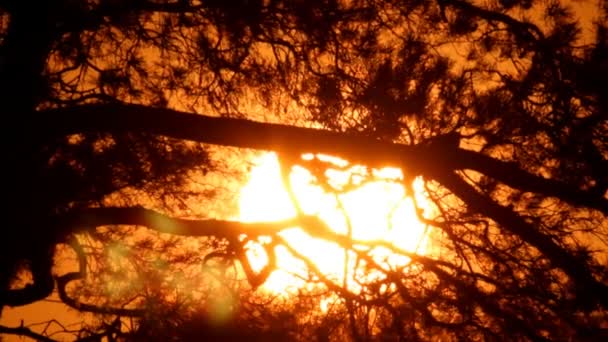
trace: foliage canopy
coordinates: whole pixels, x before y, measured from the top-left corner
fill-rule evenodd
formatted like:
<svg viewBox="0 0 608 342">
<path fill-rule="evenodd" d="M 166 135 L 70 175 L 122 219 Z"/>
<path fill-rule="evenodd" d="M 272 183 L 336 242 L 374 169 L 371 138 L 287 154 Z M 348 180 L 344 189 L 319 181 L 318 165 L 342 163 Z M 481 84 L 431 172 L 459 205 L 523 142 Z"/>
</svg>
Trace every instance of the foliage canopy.
<svg viewBox="0 0 608 342">
<path fill-rule="evenodd" d="M 73 332 L 74 338 L 171 339 L 258 337 L 264 339 L 371 340 L 377 338 L 412 340 L 593 339 L 606 334 L 608 301 L 608 26 L 608 8 L 605 1 L 594 3 L 595 21 L 575 13 L 576 5 L 562 1 L 502 0 L 483 3 L 464 0 L 353 0 L 349 1 L 213 0 L 62 0 L 54 1 L 0 1 L 0 97 L 5 117 L 5 227 L 0 244 L 0 308 L 36 303 L 54 292 L 68 307 L 95 314 L 96 321 Z M 431 242 L 437 253 L 425 255 L 393 250 L 412 259 L 405 267 L 386 267 L 371 257 L 372 245 L 332 231 L 318 218 L 302 215 L 284 222 L 248 223 L 224 220 L 212 204 L 234 205 L 234 191 L 222 190 L 223 183 L 239 178 L 243 172 L 233 159 L 244 149 L 276 151 L 287 174 L 296 164 L 320 175 L 337 165 L 319 160 L 316 166 L 300 157 L 305 153 L 333 155 L 368 168 L 363 177 L 370 182 L 375 176 L 371 169 L 392 166 L 404 169 L 403 185 L 410 191 L 415 177 L 422 177 L 433 214 L 418 217 L 432 228 Z M 283 301 L 255 290 L 272 273 L 275 246 L 288 246 L 278 232 L 294 224 L 351 252 L 356 261 L 381 277 L 361 282 L 358 290 L 327 278 L 308 261 L 309 283 L 319 285 Z M 261 270 L 254 270 L 245 256 L 245 244 L 261 236 L 271 237 L 263 246 L 270 263 Z M 79 267 L 77 272 L 61 272 L 52 267 L 60 254 L 73 253 Z M 51 340 L 27 327 L 1 327 L 0 332 Z M 230 307 L 231 318 L 218 325 L 222 312 L 201 310 L 197 303 Z M 329 311 L 319 310 L 319 301 L 330 295 L 337 300 Z M 16 285 L 23 272 L 31 274 L 30 285 Z M 204 269 L 210 263 L 225 271 L 221 276 Z M 231 264 L 244 278 L 227 277 Z M 198 285 L 178 290 L 177 280 Z M 329 190 L 327 180 L 320 176 L 315 181 Z"/>
</svg>

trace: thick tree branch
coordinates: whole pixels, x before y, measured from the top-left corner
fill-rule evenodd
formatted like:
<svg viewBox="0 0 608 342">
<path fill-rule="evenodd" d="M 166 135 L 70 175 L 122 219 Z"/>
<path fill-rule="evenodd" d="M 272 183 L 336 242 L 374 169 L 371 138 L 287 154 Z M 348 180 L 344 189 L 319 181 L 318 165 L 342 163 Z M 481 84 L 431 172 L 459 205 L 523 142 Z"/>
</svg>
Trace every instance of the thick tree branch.
<svg viewBox="0 0 608 342">
<path fill-rule="evenodd" d="M 591 207 L 608 214 L 608 200 L 588 191 L 583 191 L 565 183 L 540 177 L 521 170 L 514 164 L 499 161 L 479 153 L 441 144 L 410 146 L 380 141 L 366 137 L 324 130 L 256 122 L 248 120 L 198 115 L 168 109 L 124 104 L 103 104 L 51 110 L 39 113 L 38 136 L 54 137 L 85 132 L 122 132 L 126 131 L 143 132 L 212 144 L 290 153 L 323 153 L 343 157 L 354 163 L 364 164 L 373 167 L 393 166 L 406 168 L 410 174 L 427 176 L 450 170 L 469 169 L 477 171 L 524 192 L 537 192 L 550 196 L 555 196 L 574 205 Z"/>
<path fill-rule="evenodd" d="M 104 104 L 102 105 L 87 105 L 46 111 L 39 113 L 39 134 L 49 137 L 89 132 L 121 132 L 130 131 L 154 134 L 218 145 L 292 153 L 306 153 L 313 152 L 333 154 L 345 157 L 352 162 L 366 164 L 374 167 L 389 166 L 399 166 L 405 164 L 419 165 L 423 160 L 411 160 L 415 147 L 387 143 L 359 136 L 324 130 L 257 122 L 248 120 L 198 115 L 169 109 L 125 104 Z M 426 164 L 431 165 L 429 159 Z"/>
<path fill-rule="evenodd" d="M 91 208 L 80 210 L 76 210 L 57 219 L 56 225 L 71 232 L 81 231 L 101 226 L 114 225 L 129 225 L 144 226 L 162 233 L 186 236 L 214 236 L 220 238 L 235 238 L 242 234 L 254 236 L 275 234 L 286 228 L 298 225 L 299 219 L 291 219 L 274 222 L 260 222 L 250 223 L 235 221 L 208 219 L 198 220 L 175 218 L 167 216 L 153 210 L 137 207 L 108 207 L 104 208 Z"/>
<path fill-rule="evenodd" d="M 552 238 L 542 233 L 510 209 L 502 206 L 478 192 L 454 173 L 446 172 L 435 176 L 435 178 L 466 203 L 470 209 L 491 218 L 507 230 L 515 234 L 528 243 L 535 247 L 555 265 L 565 271 L 572 280 L 576 287 L 578 303 L 585 305 L 597 301 L 608 307 L 608 287 L 594 279 L 588 267 L 570 253 L 554 242 Z"/>
<path fill-rule="evenodd" d="M 277 222 L 259 223 L 245 223 L 234 221 L 212 220 L 192 220 L 172 218 L 151 210 L 138 207 L 131 208 L 92 208 L 74 212 L 60 219 L 58 223 L 74 231 L 106 225 L 140 225 L 162 232 L 179 235 L 198 236 L 213 236 L 233 239 L 241 234 L 256 235 L 273 235 L 288 227 L 299 226 L 312 236 L 329 240 L 345 246 L 351 246 L 354 242 L 347 237 L 332 232 L 322 221 L 315 217 L 300 217 Z M 444 173 L 434 176 L 438 180 L 469 205 L 472 210 L 483 213 L 536 248 L 551 260 L 553 264 L 562 269 L 570 276 L 576 286 L 579 303 L 586 304 L 590 301 L 598 300 L 604 305 L 608 305 L 608 288 L 594 279 L 586 266 L 558 245 L 549 237 L 541 233 L 511 210 L 501 206 L 481 194 L 453 173 Z M 65 293 L 65 286 L 68 282 L 82 277 L 80 273 L 64 275 L 58 281 L 59 290 L 63 300 L 70 300 Z M 417 259 L 421 257 L 404 251 L 405 255 Z M 74 304 L 76 308 L 83 309 L 82 304 Z"/>
<path fill-rule="evenodd" d="M 239 235 L 246 234 L 252 237 L 263 235 L 273 235 L 286 228 L 299 225 L 302 220 L 309 221 L 316 219 L 299 218 L 289 219 L 277 222 L 267 222 L 245 223 L 236 221 L 216 220 L 212 219 L 204 220 L 192 220 L 169 217 L 153 210 L 137 207 L 109 207 L 107 208 L 90 208 L 71 212 L 56 219 L 55 225 L 61 229 L 71 233 L 108 225 L 131 225 L 144 226 L 162 233 L 190 236 L 206 236 L 226 239 L 235 243 L 236 253 L 244 268 L 249 281 L 254 288 L 263 283 L 273 269 L 276 262 L 273 247 L 265 248 L 270 262 L 260 273 L 255 273 L 251 268 L 245 256 L 245 252 L 238 241 Z M 78 310 L 83 311 L 124 316 L 140 316 L 145 313 L 141 309 L 108 308 L 79 302 L 68 295 L 66 289 L 69 282 L 84 278 L 86 269 L 86 261 L 84 253 L 79 248 L 74 247 L 79 257 L 79 271 L 66 274 L 57 278 L 57 284 L 59 296 L 64 303 Z"/>
<path fill-rule="evenodd" d="M 572 204 L 597 209 L 608 215 L 608 201 L 595 193 L 588 191 L 582 191 L 565 184 L 531 174 L 521 169 L 514 163 L 501 161 L 480 153 L 461 149 L 454 149 L 452 153 L 445 153 L 445 161 L 450 165 L 449 169 L 456 170 L 471 169 L 491 177 L 512 187 L 524 191 L 538 193 L 548 196 L 553 196 Z"/>
<path fill-rule="evenodd" d="M 237 239 L 240 235 L 245 234 L 250 236 L 273 235 L 286 228 L 300 226 L 313 236 L 330 240 L 341 239 L 347 239 L 331 231 L 327 225 L 317 217 L 303 216 L 276 222 L 267 222 L 245 223 L 236 221 L 214 220 L 192 220 L 169 217 L 153 210 L 137 207 L 123 208 L 111 207 L 109 208 L 91 208 L 72 212 L 59 218 L 55 224 L 70 232 L 74 232 L 106 225 L 135 225 L 144 226 L 159 232 L 177 235 L 196 236 L 212 236 L 220 238 L 225 238 L 233 243 L 236 255 L 244 268 L 248 279 L 253 288 L 262 284 L 274 269 L 276 265 L 275 244 L 264 247 L 268 255 L 269 263 L 258 273 L 254 272 L 249 263 L 242 245 Z M 107 308 L 78 302 L 67 294 L 66 287 L 69 282 L 84 278 L 86 269 L 86 258 L 83 251 L 76 245 L 72 244 L 79 258 L 79 271 L 66 274 L 57 278 L 57 284 L 59 296 L 64 303 L 78 310 L 106 314 L 111 314 L 125 316 L 141 316 L 144 312 L 137 309 Z"/>
</svg>

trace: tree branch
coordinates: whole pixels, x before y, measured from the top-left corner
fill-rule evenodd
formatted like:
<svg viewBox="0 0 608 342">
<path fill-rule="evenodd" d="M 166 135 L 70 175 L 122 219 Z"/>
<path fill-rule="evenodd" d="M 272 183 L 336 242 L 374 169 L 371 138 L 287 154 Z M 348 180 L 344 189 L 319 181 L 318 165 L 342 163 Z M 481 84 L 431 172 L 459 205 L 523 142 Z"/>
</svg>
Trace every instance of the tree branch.
<svg viewBox="0 0 608 342">
<path fill-rule="evenodd" d="M 55 224 L 63 229 L 73 232 L 83 231 L 101 226 L 114 225 L 129 225 L 144 226 L 162 233 L 186 236 L 214 236 L 220 238 L 235 238 L 242 234 L 254 236 L 275 234 L 286 228 L 298 225 L 299 220 L 295 218 L 276 222 L 260 222 L 250 223 L 235 221 L 208 219 L 201 220 L 185 219 L 170 217 L 159 212 L 141 207 L 107 207 L 103 208 L 91 208 L 76 210 L 57 218 Z"/>
<path fill-rule="evenodd" d="M 49 138 L 88 132 L 123 132 L 128 131 L 154 134 L 218 145 L 291 153 L 307 153 L 314 152 L 338 155 L 348 158 L 351 162 L 365 164 L 373 167 L 400 166 L 404 164 L 419 165 L 423 160 L 410 160 L 414 153 L 415 147 L 388 143 L 356 135 L 324 130 L 257 122 L 248 120 L 200 115 L 168 109 L 126 104 L 101 104 L 97 105 L 87 105 L 44 111 L 39 113 L 38 133 Z M 431 166 L 431 159 L 425 162 Z"/>
<path fill-rule="evenodd" d="M 69 282 L 82 279 L 83 276 L 81 271 L 77 272 L 71 272 L 57 278 L 57 285 L 59 297 L 63 303 L 81 312 L 91 312 L 99 314 L 124 316 L 133 317 L 140 317 L 145 314 L 145 310 L 141 309 L 136 309 L 112 307 L 104 307 L 80 302 L 67 294 L 66 288 Z"/>
<path fill-rule="evenodd" d="M 46 336 L 36 333 L 30 329 L 26 327 L 22 326 L 16 327 L 8 327 L 0 325 L 0 334 L 9 334 L 28 337 L 33 339 L 37 341 L 52 342 L 57 341 Z"/>
<path fill-rule="evenodd" d="M 285 125 L 256 122 L 248 120 L 198 115 L 169 109 L 125 104 L 97 104 L 58 109 L 39 112 L 36 135 L 50 138 L 85 132 L 123 132 L 127 131 L 142 132 L 219 145 L 291 153 L 321 153 L 339 156 L 347 159 L 351 162 L 376 167 L 392 166 L 407 169 L 409 174 L 427 176 L 442 172 L 463 169 L 475 170 L 517 189 L 527 192 L 536 192 L 555 197 L 575 205 L 592 207 L 608 214 L 608 200 L 588 191 L 584 191 L 562 182 L 537 176 L 520 169 L 514 164 L 503 162 L 479 153 L 437 143 L 413 146 L 385 142 L 358 135 Z"/>
<path fill-rule="evenodd" d="M 79 263 L 79 270 L 76 272 L 71 272 L 61 276 L 57 277 L 57 282 L 58 294 L 62 302 L 71 307 L 82 312 L 91 312 L 100 314 L 136 317 L 141 317 L 146 311 L 139 309 L 118 308 L 114 307 L 103 307 L 90 304 L 82 303 L 68 295 L 66 289 L 69 282 L 82 279 L 86 276 L 86 269 L 87 265 L 85 253 L 80 244 L 74 239 L 70 244 L 77 255 Z"/>
<path fill-rule="evenodd" d="M 544 38 L 542 31 L 537 26 L 530 23 L 519 21 L 508 15 L 497 11 L 493 11 L 482 8 L 462 0 L 439 0 L 438 2 L 458 9 L 466 12 L 471 15 L 476 16 L 490 22 L 500 22 L 508 26 L 519 38 L 528 42 L 533 42 Z"/>
<path fill-rule="evenodd" d="M 265 248 L 268 254 L 269 262 L 260 273 L 254 273 L 245 255 L 245 251 L 237 239 L 240 234 L 253 232 L 253 235 L 273 234 L 283 229 L 297 224 L 296 220 L 287 220 L 276 223 L 244 223 L 233 221 L 211 220 L 189 220 L 169 217 L 155 211 L 139 207 L 125 208 L 111 207 L 113 208 L 92 208 L 73 212 L 60 218 L 56 224 L 64 225 L 61 228 L 75 231 L 105 225 L 141 225 L 165 233 L 192 236 L 209 236 L 224 237 L 233 243 L 238 259 L 242 263 L 251 286 L 255 288 L 265 281 L 276 264 L 276 257 L 272 246 Z M 79 262 L 79 270 L 57 277 L 57 286 L 60 299 L 67 305 L 80 311 L 122 316 L 139 317 L 145 314 L 145 310 L 128 308 L 106 307 L 83 303 L 69 296 L 66 289 L 69 282 L 84 279 L 86 272 L 86 256 L 80 245 L 76 241 L 72 241 L 71 245 L 77 254 Z"/>
<path fill-rule="evenodd" d="M 455 174 L 450 172 L 446 172 L 435 176 L 435 178 L 466 203 L 470 209 L 491 218 L 507 230 L 515 234 L 536 248 L 556 266 L 564 270 L 574 283 L 577 294 L 578 304 L 586 305 L 597 300 L 604 306 L 608 306 L 608 287 L 594 279 L 588 267 L 570 253 L 555 243 L 552 238 L 542 233 L 510 209 L 502 206 L 478 192 Z"/>
<path fill-rule="evenodd" d="M 501 161 L 480 153 L 461 149 L 454 149 L 453 153 L 445 153 L 446 163 L 451 164 L 449 169 L 456 170 L 471 169 L 491 177 L 508 185 L 513 188 L 529 192 L 539 193 L 548 196 L 556 197 L 571 204 L 596 209 L 608 215 L 608 201 L 595 193 L 588 191 L 583 191 L 557 181 L 537 176 L 523 170 L 514 163 Z"/>
</svg>

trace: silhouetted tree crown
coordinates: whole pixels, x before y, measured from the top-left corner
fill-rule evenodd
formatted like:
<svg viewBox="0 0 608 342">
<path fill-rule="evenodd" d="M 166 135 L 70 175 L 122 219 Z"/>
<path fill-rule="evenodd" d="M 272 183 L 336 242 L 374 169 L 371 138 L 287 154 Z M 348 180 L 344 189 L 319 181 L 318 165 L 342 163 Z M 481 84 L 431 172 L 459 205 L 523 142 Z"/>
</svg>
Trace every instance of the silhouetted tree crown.
<svg viewBox="0 0 608 342">
<path fill-rule="evenodd" d="M 72 333 L 76 339 L 170 340 L 261 338 L 267 340 L 461 340 L 596 340 L 606 337 L 608 298 L 608 6 L 606 2 L 425 0 L 222 1 L 169 0 L 0 1 L 0 102 L 4 117 L 4 227 L 0 242 L 0 308 L 25 306 L 55 294 L 70 308 L 96 315 L 98 321 Z M 394 250 L 412 259 L 407 266 L 387 268 L 372 257 L 373 246 L 332 231 L 318 218 L 304 215 L 282 222 L 256 224 L 225 220 L 212 209 L 212 201 L 233 205 L 235 193 L 221 188 L 242 176 L 233 156 L 243 149 L 276 151 L 286 172 L 298 165 L 317 175 L 337 166 L 328 161 L 301 159 L 303 153 L 333 155 L 367 168 L 400 167 L 404 173 L 403 186 L 410 195 L 415 177 L 422 177 L 434 214 L 417 218 L 432 228 L 431 244 L 438 253 L 425 255 Z M 375 279 L 360 280 L 359 291 L 324 276 L 312 262 L 292 248 L 278 233 L 297 224 L 312 236 L 332 241 L 352 254 L 357 266 L 382 275 Z M 275 247 L 283 246 L 308 266 L 308 282 L 319 286 L 281 303 L 256 290 L 276 267 Z M 270 237 L 263 247 L 270 263 L 256 272 L 245 257 L 245 245 L 261 236 Z M 228 322 L 218 312 L 201 312 L 195 303 L 213 304 L 220 298 L 230 298 Z M 76 258 L 79 270 L 66 273 L 57 272 L 57 254 L 67 250 Z M 241 270 L 245 281 L 206 272 L 208 264 Z M 27 327 L 0 327 L 1 333 L 53 340 Z M 171 280 L 180 275 L 201 286 L 179 294 Z M 131 286 L 118 295 L 103 290 L 119 277 Z M 323 313 L 318 308 L 323 296 L 336 298 L 336 305 Z M 314 180 L 328 192 L 341 193 L 321 175 Z M 15 286 L 23 272 L 32 273 L 29 285 Z M 362 177 L 371 182 L 375 176 L 370 170 Z M 130 326 L 125 318 L 137 318 Z"/>
</svg>

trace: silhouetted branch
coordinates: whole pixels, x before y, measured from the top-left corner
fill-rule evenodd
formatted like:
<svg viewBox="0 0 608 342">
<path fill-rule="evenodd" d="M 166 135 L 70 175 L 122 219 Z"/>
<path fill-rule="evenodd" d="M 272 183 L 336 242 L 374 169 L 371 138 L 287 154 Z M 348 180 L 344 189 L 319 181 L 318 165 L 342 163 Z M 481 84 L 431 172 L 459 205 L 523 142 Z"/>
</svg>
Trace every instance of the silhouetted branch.
<svg viewBox="0 0 608 342">
<path fill-rule="evenodd" d="M 233 221 L 211 220 L 190 220 L 171 218 L 151 210 L 136 207 L 134 208 L 93 208 L 70 214 L 62 220 L 62 226 L 71 226 L 74 230 L 105 225 L 119 224 L 142 225 L 158 231 L 179 235 L 196 236 L 211 236 L 233 238 L 240 234 L 247 233 L 261 235 L 272 235 L 287 227 L 298 225 L 303 218 L 271 223 L 244 223 Z M 491 218 L 535 247 L 551 260 L 553 264 L 563 269 L 574 280 L 581 295 L 585 294 L 582 288 L 592 288 L 598 290 L 600 299 L 603 303 L 608 304 L 608 298 L 606 286 L 598 283 L 592 276 L 586 266 L 569 253 L 559 246 L 549 237 L 540 232 L 512 211 L 495 203 L 489 198 L 479 193 L 469 185 L 456 176 L 449 173 L 433 174 L 434 177 L 464 201 L 470 208 Z M 313 235 L 333 240 L 346 238 L 332 234 L 328 228 L 313 218 L 306 218 L 303 226 L 312 229 Z"/>
<path fill-rule="evenodd" d="M 162 214 L 156 211 L 139 207 L 106 207 L 104 208 L 90 208 L 73 211 L 68 214 L 58 217 L 55 224 L 73 232 L 81 231 L 101 226 L 116 225 L 134 225 L 147 227 L 162 233 L 186 236 L 212 236 L 220 238 L 235 238 L 242 234 L 246 234 L 250 236 L 272 235 L 284 229 L 298 224 L 298 220 L 292 219 L 275 222 L 260 222 L 250 223 L 235 221 L 208 219 L 199 220 L 175 218 Z"/>
<path fill-rule="evenodd" d="M 139 309 L 122 308 L 99 306 L 80 302 L 67 294 L 66 288 L 69 282 L 82 279 L 82 272 L 71 272 L 57 278 L 57 287 L 59 296 L 63 303 L 73 308 L 82 312 L 90 312 L 100 314 L 104 314 L 134 317 L 140 317 L 145 314 L 145 310 Z"/>
<path fill-rule="evenodd" d="M 376 167 L 392 166 L 405 168 L 413 175 L 430 175 L 450 170 L 467 169 L 478 171 L 523 191 L 536 192 L 557 197 L 572 204 L 587 206 L 608 212 L 608 200 L 598 197 L 596 193 L 578 189 L 569 184 L 536 176 L 520 169 L 514 164 L 499 161 L 479 153 L 437 144 L 413 146 L 384 142 L 358 135 L 285 125 L 256 122 L 248 120 L 198 115 L 169 109 L 123 104 L 102 104 L 51 110 L 41 113 L 38 127 L 45 130 L 39 133 L 44 136 L 60 136 L 70 134 L 90 132 L 115 132 L 136 131 L 219 145 L 292 153 L 321 153 L 343 157 L 351 162 Z"/>
<path fill-rule="evenodd" d="M 70 244 L 77 255 L 79 263 L 79 270 L 76 272 L 71 272 L 56 278 L 58 291 L 58 294 L 63 303 L 73 308 L 83 312 L 91 312 L 101 314 L 106 314 L 122 316 L 141 317 L 146 311 L 139 309 L 130 309 L 111 307 L 107 307 L 94 305 L 80 302 L 68 295 L 66 289 L 69 282 L 79 280 L 84 278 L 86 274 L 86 269 L 87 265 L 85 252 L 77 241 L 73 240 Z"/>
<path fill-rule="evenodd" d="M 599 210 L 608 215 L 608 201 L 602 196 L 590 191 L 585 191 L 579 190 L 569 185 L 531 174 L 521 169 L 515 163 L 502 161 L 493 158 L 486 155 L 471 151 L 461 149 L 457 149 L 450 153 L 445 153 L 444 161 L 453 166 L 447 169 L 469 169 L 478 171 L 510 186 L 517 189 L 527 192 L 539 193 L 548 196 L 556 197 L 566 202 L 579 206 L 593 208 Z"/>
<path fill-rule="evenodd" d="M 0 325 L 0 334 L 8 334 L 27 337 L 31 338 L 37 341 L 50 342 L 56 342 L 57 340 L 52 339 L 48 337 L 37 333 L 28 328 L 23 326 L 15 327 L 9 327 Z"/>
<path fill-rule="evenodd" d="M 107 208 L 92 208 L 75 211 L 59 218 L 56 223 L 59 227 L 75 232 L 107 225 L 132 225 L 143 226 L 164 233 L 189 236 L 210 236 L 227 239 L 234 250 L 234 256 L 241 262 L 251 286 L 255 288 L 263 283 L 276 266 L 276 257 L 273 244 L 263 246 L 268 256 L 268 264 L 259 272 L 254 272 L 249 263 L 241 242 L 237 240 L 239 236 L 245 234 L 251 237 L 263 235 L 272 236 L 286 228 L 303 225 L 311 235 L 324 238 L 331 238 L 336 237 L 327 226 L 318 218 L 305 216 L 274 222 L 262 222 L 248 223 L 236 221 L 216 220 L 212 219 L 204 220 L 192 220 L 169 217 L 153 210 L 137 207 L 124 208 L 111 207 Z M 82 279 L 86 268 L 86 262 L 83 252 L 75 248 L 79 257 L 80 271 L 67 274 L 57 278 L 60 298 L 67 304 L 80 310 L 101 313 L 135 316 L 142 312 L 129 309 L 103 308 L 77 302 L 66 294 L 65 288 L 70 281 Z"/>
<path fill-rule="evenodd" d="M 495 11 L 484 9 L 466 1 L 458 0 L 439 0 L 438 2 L 458 9 L 466 12 L 471 15 L 479 17 L 490 22 L 500 22 L 507 25 L 520 39 L 530 42 L 542 39 L 544 36 L 541 30 L 533 24 L 519 21 L 508 15 Z"/>
<path fill-rule="evenodd" d="M 455 174 L 446 172 L 435 176 L 435 178 L 466 203 L 470 209 L 491 218 L 507 230 L 515 234 L 535 247 L 555 265 L 566 272 L 575 284 L 579 303 L 586 306 L 591 301 L 599 301 L 604 306 L 608 305 L 608 287 L 594 279 L 588 267 L 573 255 L 555 243 L 551 237 L 544 234 L 510 209 L 502 206 L 478 192 Z"/>
<path fill-rule="evenodd" d="M 266 253 L 268 260 L 267 262 L 260 271 L 256 273 L 251 266 L 251 264 L 246 254 L 247 250 L 243 247 L 247 240 L 240 242 L 232 240 L 231 245 L 234 250 L 236 255 L 242 266 L 248 281 L 252 289 L 256 289 L 265 282 L 272 272 L 276 269 L 277 261 L 275 250 L 276 243 L 264 244 L 263 247 Z"/>
<path fill-rule="evenodd" d="M 200 115 L 168 109 L 126 104 L 102 104 L 98 105 L 87 105 L 51 110 L 40 113 L 40 134 L 49 137 L 58 137 L 70 134 L 93 132 L 144 132 L 212 144 L 290 153 L 303 153 L 314 152 L 338 155 L 348 159 L 352 162 L 380 167 L 385 166 L 399 166 L 403 164 L 417 165 L 422 161 L 406 159 L 414 152 L 412 147 L 387 143 L 357 135 L 287 125 L 263 123 L 249 120 Z"/>
</svg>

